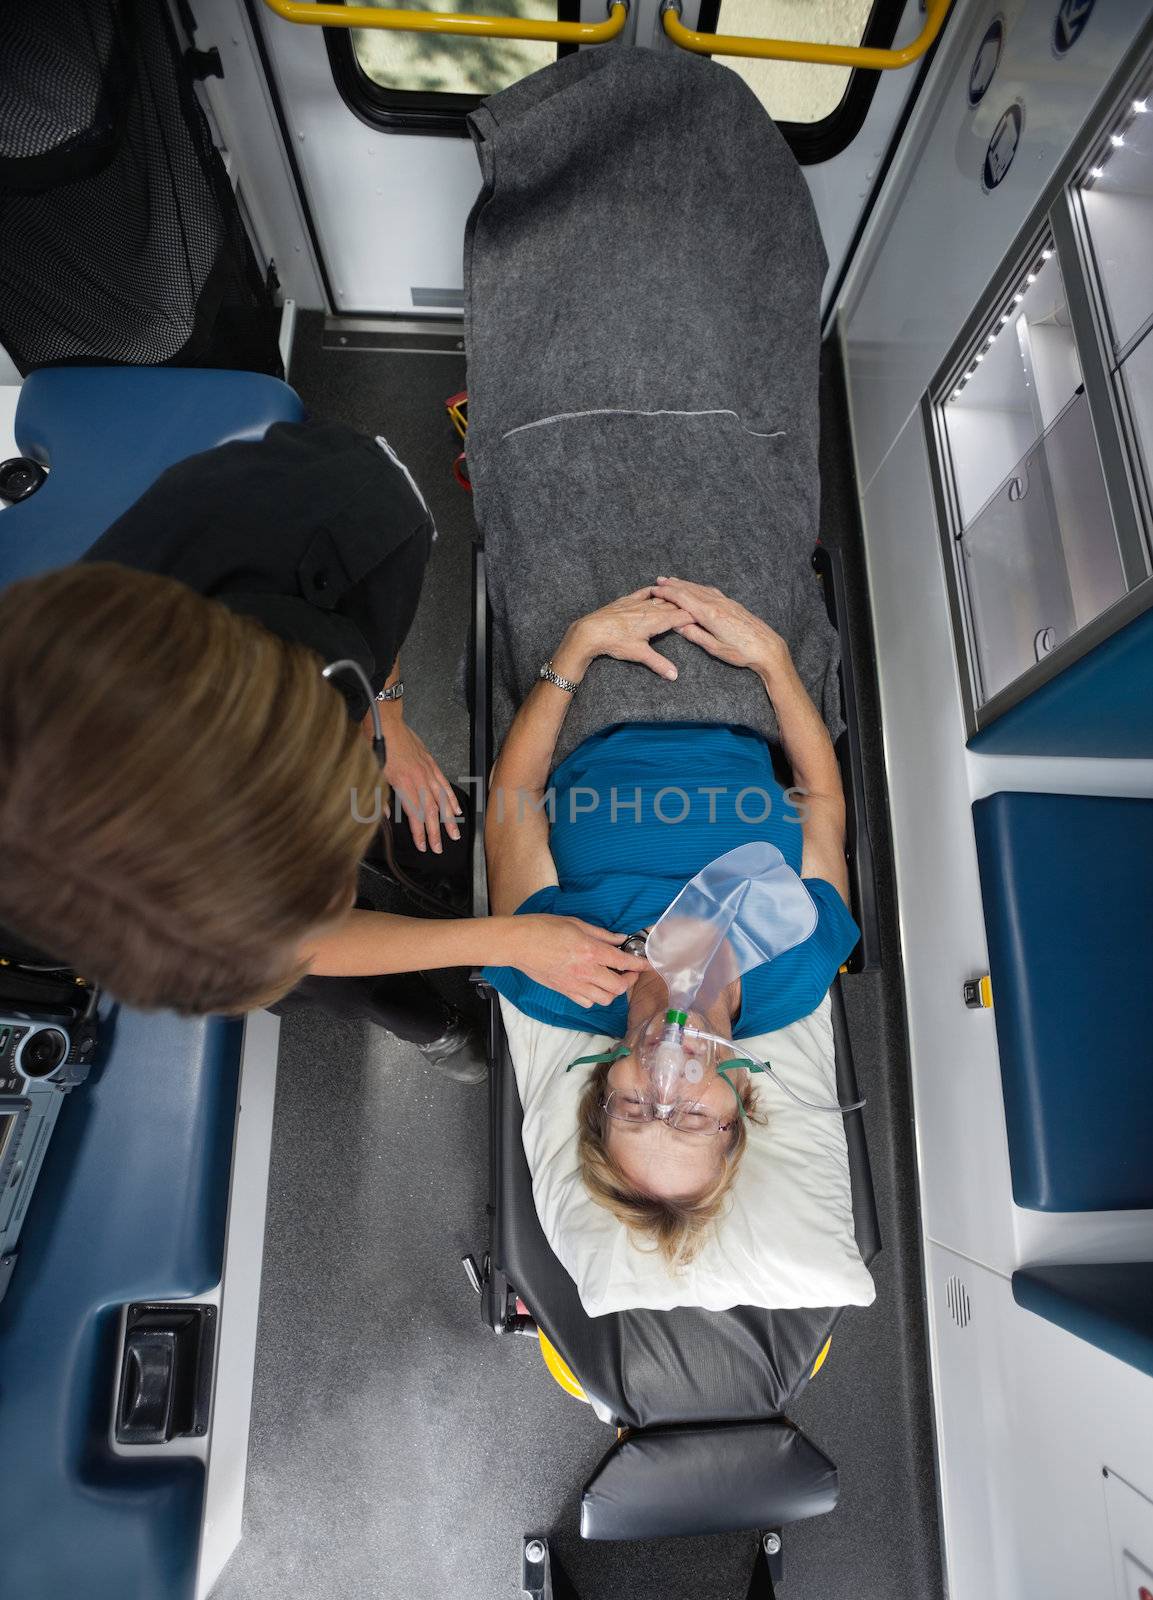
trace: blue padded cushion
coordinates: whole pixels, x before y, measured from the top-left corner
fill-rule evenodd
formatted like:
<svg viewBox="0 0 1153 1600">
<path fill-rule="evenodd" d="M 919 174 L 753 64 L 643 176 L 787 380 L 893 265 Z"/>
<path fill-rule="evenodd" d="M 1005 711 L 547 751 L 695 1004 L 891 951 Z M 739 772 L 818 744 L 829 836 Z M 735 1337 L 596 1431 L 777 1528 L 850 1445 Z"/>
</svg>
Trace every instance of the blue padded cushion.
<svg viewBox="0 0 1153 1600">
<path fill-rule="evenodd" d="M 1152 607 L 1015 705 L 970 739 L 970 746 L 978 751 L 1044 755 L 1082 755 L 1094 757 L 1153 757 L 1153 611 Z"/>
<path fill-rule="evenodd" d="M 90 368 L 47 368 L 31 374 L 23 385 L 14 423 L 19 451 L 50 469 L 47 482 L 27 500 L 0 510 L 0 583 L 6 583 L 75 561 L 171 464 L 230 440 L 259 439 L 275 421 L 300 421 L 304 412 L 297 394 L 278 378 L 238 371 L 124 367 Z"/>
<path fill-rule="evenodd" d="M 92 1080 L 67 1097 L 23 1229 L 15 1271 L 0 1310 L 0 1461 L 7 1463 L 5 1528 L 0 1543 L 0 1591 L 29 1600 L 84 1594 L 87 1600 L 191 1600 L 195 1588 L 204 1494 L 204 1469 L 195 1459 L 125 1460 L 109 1449 L 117 1312 L 125 1301 L 199 1296 L 221 1280 L 243 1026 L 220 1018 L 193 1020 L 119 1009 Z M 295 392 L 276 379 L 242 372 L 135 368 L 63 368 L 38 371 L 25 381 L 15 418 L 19 449 L 49 467 L 48 481 L 30 500 L 0 511 L 0 585 L 76 560 L 171 464 L 228 440 L 259 438 L 273 422 L 299 420 L 303 412 Z"/>
<path fill-rule="evenodd" d="M 195 1587 L 204 1487 L 203 1467 L 195 1459 L 128 1461 L 110 1451 L 108 1435 L 116 1384 L 115 1345 L 118 1306 L 128 1301 L 201 1295 L 221 1278 L 243 1024 L 238 1021 L 192 1020 L 120 1010 L 101 1067 L 63 1105 L 22 1233 L 17 1263 L 0 1311 L 0 1456 L 5 1463 L 6 1524 L 0 1551 L 0 1592 L 26 1600 L 82 1595 L 90 1600 L 191 1600 Z"/>
<path fill-rule="evenodd" d="M 1153 1162 L 1149 1157 L 1149 1129 L 1153 1124 L 1153 982 L 1153 800 L 999 792 L 973 805 L 1014 1195 L 1018 1205 L 1048 1212 L 1153 1208 Z"/>
<path fill-rule="evenodd" d="M 1153 1263 L 1149 1262 L 1063 1265 L 1023 1269 L 1013 1274 L 1013 1292 L 1017 1303 L 1148 1375 L 1153 1377 Z"/>
</svg>

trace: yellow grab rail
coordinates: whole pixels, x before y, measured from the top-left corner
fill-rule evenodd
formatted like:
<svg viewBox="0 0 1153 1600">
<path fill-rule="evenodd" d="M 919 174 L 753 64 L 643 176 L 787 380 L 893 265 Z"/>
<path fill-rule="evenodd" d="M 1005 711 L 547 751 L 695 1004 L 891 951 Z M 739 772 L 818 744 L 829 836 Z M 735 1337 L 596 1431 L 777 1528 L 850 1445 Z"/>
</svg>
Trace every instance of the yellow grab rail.
<svg viewBox="0 0 1153 1600">
<path fill-rule="evenodd" d="M 929 0 L 925 24 L 920 36 L 901 49 L 883 49 L 859 46 L 844 46 L 801 41 L 765 39 L 700 32 L 686 28 L 680 21 L 681 0 L 663 0 L 661 15 L 665 32 L 672 41 L 682 48 L 699 54 L 779 60 L 879 70 L 902 68 L 919 59 L 937 39 L 952 0 Z"/>
<path fill-rule="evenodd" d="M 523 18 L 318 2 L 314 0 L 264 0 L 265 6 L 287 22 L 318 26 L 379 29 L 412 32 L 430 32 L 469 36 L 592 45 L 610 41 L 623 31 L 628 15 L 628 0 L 612 0 L 607 19 L 602 23 L 546 21 Z"/>
</svg>

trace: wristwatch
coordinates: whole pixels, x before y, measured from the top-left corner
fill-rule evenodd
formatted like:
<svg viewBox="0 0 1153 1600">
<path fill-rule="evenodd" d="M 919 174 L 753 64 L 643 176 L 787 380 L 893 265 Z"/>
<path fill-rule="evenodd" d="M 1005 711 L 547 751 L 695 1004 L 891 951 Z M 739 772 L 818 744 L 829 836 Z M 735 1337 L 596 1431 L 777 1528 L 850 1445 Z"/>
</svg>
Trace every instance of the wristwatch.
<svg viewBox="0 0 1153 1600">
<path fill-rule="evenodd" d="M 404 685 L 403 680 L 399 680 L 393 685 L 385 688 L 377 692 L 375 697 L 378 702 L 393 702 L 402 698 L 404 694 Z"/>
<path fill-rule="evenodd" d="M 538 676 L 541 681 L 547 681 L 570 695 L 575 695 L 579 686 L 577 682 L 561 676 L 554 672 L 551 659 L 541 666 Z"/>
<path fill-rule="evenodd" d="M 648 934 L 650 930 L 644 929 L 629 935 L 622 943 L 620 949 L 628 954 L 641 956 L 645 955 Z"/>
</svg>

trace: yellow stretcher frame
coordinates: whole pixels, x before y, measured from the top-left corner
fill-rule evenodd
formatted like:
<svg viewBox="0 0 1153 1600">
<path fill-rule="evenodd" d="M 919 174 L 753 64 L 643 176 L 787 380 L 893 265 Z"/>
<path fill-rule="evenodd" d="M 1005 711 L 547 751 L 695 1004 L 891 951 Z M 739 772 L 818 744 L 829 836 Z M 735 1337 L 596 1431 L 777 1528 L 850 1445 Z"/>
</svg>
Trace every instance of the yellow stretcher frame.
<svg viewBox="0 0 1153 1600">
<path fill-rule="evenodd" d="M 606 43 L 620 35 L 628 18 L 628 0 L 611 0 L 608 17 L 603 23 L 567 22 L 449 12 L 424 11 L 333 3 L 319 3 L 315 0 L 264 0 L 265 6 L 285 21 L 305 25 L 438 33 L 467 36 L 591 45 Z"/>
<path fill-rule="evenodd" d="M 567 1363 L 541 1330 L 538 1329 L 539 1343 L 544 1364 L 551 1375 L 564 1392 L 585 1403 L 589 1403 L 585 1391 Z M 809 1376 L 811 1381 L 819 1373 L 830 1351 L 832 1334 L 826 1340 L 817 1356 Z M 618 1429 L 618 1438 L 622 1431 Z"/>
<path fill-rule="evenodd" d="M 550 21 L 452 12 L 421 11 L 313 0 L 263 0 L 268 9 L 287 22 L 304 25 L 438 33 L 465 36 L 592 45 L 608 43 L 623 32 L 629 11 L 629 0 L 610 0 L 608 19 L 600 23 Z M 873 70 L 898 70 L 920 59 L 938 37 L 952 0 L 929 0 L 925 25 L 920 35 L 905 47 L 890 49 L 704 33 L 685 27 L 681 21 L 682 0 L 664 0 L 660 14 L 665 34 L 682 49 L 699 54 L 777 60 Z"/>
<path fill-rule="evenodd" d="M 943 25 L 952 0 L 929 0 L 924 28 L 916 39 L 898 50 L 789 40 L 761 39 L 744 36 L 700 32 L 685 27 L 681 21 L 681 0 L 662 0 L 661 16 L 665 34 L 681 48 L 699 54 L 787 61 L 873 70 L 894 70 L 910 65 L 924 55 L 935 41 Z"/>
<path fill-rule="evenodd" d="M 538 1329 L 539 1343 L 544 1364 L 558 1385 L 569 1395 L 587 1404 L 588 1398 L 579 1381 L 564 1359 L 543 1333 Z"/>
</svg>

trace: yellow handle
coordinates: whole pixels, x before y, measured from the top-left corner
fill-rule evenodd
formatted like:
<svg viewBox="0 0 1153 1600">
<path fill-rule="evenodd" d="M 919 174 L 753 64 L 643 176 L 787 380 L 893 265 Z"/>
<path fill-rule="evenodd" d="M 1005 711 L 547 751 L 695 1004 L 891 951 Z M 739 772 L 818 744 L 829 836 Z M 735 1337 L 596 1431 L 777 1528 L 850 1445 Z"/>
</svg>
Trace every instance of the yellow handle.
<svg viewBox="0 0 1153 1600">
<path fill-rule="evenodd" d="M 628 13 L 628 0 L 612 0 L 608 18 L 600 23 L 545 21 L 531 19 L 317 2 L 313 0 L 263 0 L 266 6 L 285 21 L 306 25 L 439 33 L 468 36 L 592 45 L 610 41 L 623 31 Z"/>
<path fill-rule="evenodd" d="M 681 0 L 663 0 L 662 19 L 666 35 L 681 48 L 700 54 L 779 60 L 880 70 L 902 68 L 919 59 L 937 39 L 952 0 L 929 0 L 925 25 L 920 35 L 908 45 L 898 49 L 883 49 L 788 40 L 760 39 L 741 36 L 704 33 L 686 28 L 680 21 Z"/>
</svg>

